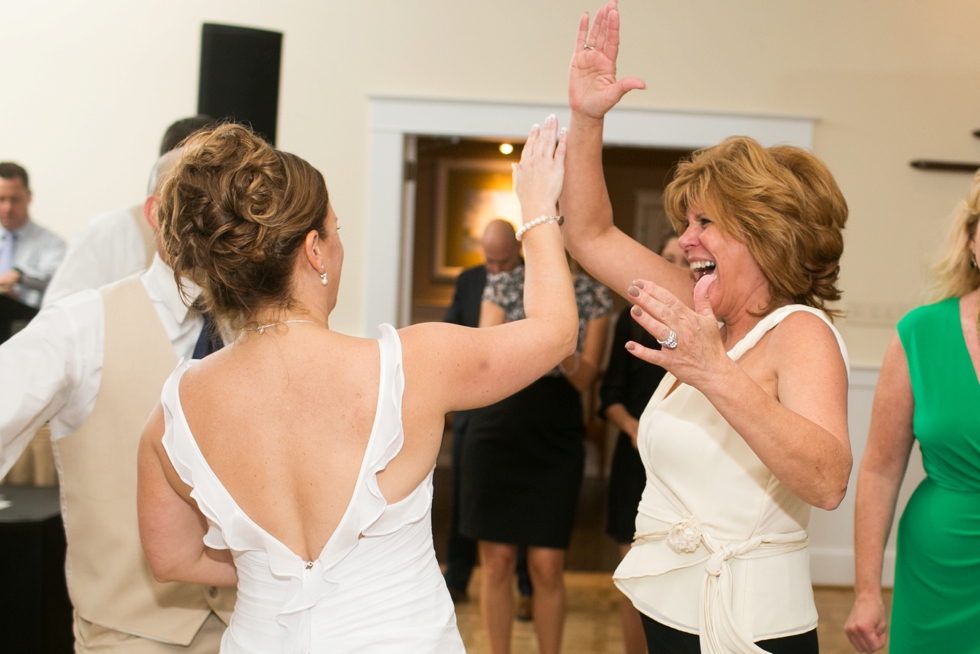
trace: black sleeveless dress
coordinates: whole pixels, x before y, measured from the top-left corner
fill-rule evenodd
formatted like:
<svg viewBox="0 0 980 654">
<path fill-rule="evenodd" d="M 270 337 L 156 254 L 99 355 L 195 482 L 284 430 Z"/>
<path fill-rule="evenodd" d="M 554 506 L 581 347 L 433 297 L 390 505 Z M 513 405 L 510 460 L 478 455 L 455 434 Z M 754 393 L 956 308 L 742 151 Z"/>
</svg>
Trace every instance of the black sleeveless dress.
<svg viewBox="0 0 980 654">
<path fill-rule="evenodd" d="M 462 460 L 461 516 L 460 531 L 466 537 L 478 540 L 562 549 L 567 549 L 583 476 L 585 430 L 580 395 L 556 368 L 523 390 L 493 405 L 474 411 L 470 414 Z M 575 291 L 579 314 L 579 351 L 583 345 L 588 322 L 611 312 L 613 302 L 607 289 L 582 273 L 575 277 Z M 484 298 L 504 308 L 506 321 L 523 319 L 523 290 L 524 268 L 520 266 L 512 272 L 489 276 Z"/>
</svg>

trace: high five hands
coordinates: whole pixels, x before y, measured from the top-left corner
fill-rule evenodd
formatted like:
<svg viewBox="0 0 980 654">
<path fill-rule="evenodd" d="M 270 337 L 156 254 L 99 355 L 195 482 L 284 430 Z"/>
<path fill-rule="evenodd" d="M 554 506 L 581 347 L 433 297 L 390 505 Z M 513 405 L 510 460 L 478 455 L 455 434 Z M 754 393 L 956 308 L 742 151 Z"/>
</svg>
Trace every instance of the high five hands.
<svg viewBox="0 0 980 654">
<path fill-rule="evenodd" d="M 707 275 L 698 281 L 694 290 L 694 311 L 667 290 L 647 280 L 635 280 L 628 291 L 629 298 L 635 305 L 631 311 L 632 318 L 664 346 L 661 350 L 647 348 L 633 341 L 627 342 L 626 349 L 639 358 L 664 368 L 681 381 L 702 391 L 708 384 L 723 383 L 735 366 L 725 351 L 717 321 L 710 306 L 708 292 L 715 279 L 713 275 Z"/>
<path fill-rule="evenodd" d="M 563 128 L 559 136 L 557 118 L 552 114 L 545 121 L 543 129 L 534 124 L 522 152 L 520 163 L 513 165 L 514 189 L 521 206 L 523 219 L 525 223 L 541 215 L 554 213 L 562 189 L 566 146 L 566 132 Z"/>
<path fill-rule="evenodd" d="M 616 63 L 619 45 L 619 14 L 615 0 L 611 1 L 597 11 L 590 31 L 588 13 L 583 14 L 580 20 L 576 46 L 571 62 L 569 80 L 569 103 L 572 111 L 594 118 L 601 118 L 630 90 L 645 88 L 645 83 L 637 77 L 627 77 L 616 80 Z"/>
</svg>

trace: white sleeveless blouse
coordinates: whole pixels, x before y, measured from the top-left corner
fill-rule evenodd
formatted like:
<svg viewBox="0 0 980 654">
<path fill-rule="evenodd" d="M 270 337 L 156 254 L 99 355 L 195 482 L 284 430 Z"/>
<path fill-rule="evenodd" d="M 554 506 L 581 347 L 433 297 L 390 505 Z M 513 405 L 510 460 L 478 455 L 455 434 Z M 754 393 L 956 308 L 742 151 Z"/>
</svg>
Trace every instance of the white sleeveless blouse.
<svg viewBox="0 0 980 654">
<path fill-rule="evenodd" d="M 817 613 L 813 602 L 806 529 L 811 508 L 779 482 L 701 392 L 683 383 L 668 395 L 677 378 L 667 373 L 640 418 L 638 446 L 648 480 L 639 505 L 633 546 L 614 574 L 615 583 L 642 613 L 677 630 L 700 635 L 701 650 L 706 654 L 737 652 L 760 653 L 755 641 L 804 633 L 817 627 Z M 807 311 L 821 318 L 834 332 L 847 366 L 846 346 L 823 312 L 803 305 L 788 305 L 765 316 L 728 354 L 734 361 L 759 342 L 763 335 L 794 311 Z"/>
<path fill-rule="evenodd" d="M 191 494 L 211 527 L 203 540 L 208 547 L 231 550 L 238 573 L 238 597 L 233 616 L 221 642 L 221 654 L 307 654 L 323 652 L 432 653 L 461 653 L 465 651 L 456 625 L 454 607 L 436 560 L 431 531 L 432 473 L 406 498 L 394 504 L 387 503 L 378 486 L 377 475 L 399 453 L 404 441 L 401 405 L 404 386 L 400 340 L 393 326 L 382 324 L 380 344 L 381 375 L 375 419 L 350 502 L 338 526 L 315 561 L 306 562 L 249 518 L 210 468 L 191 433 L 180 404 L 179 381 L 192 362 L 182 362 L 165 384 L 162 400 L 166 425 L 163 445 L 180 478 L 194 489 Z"/>
</svg>

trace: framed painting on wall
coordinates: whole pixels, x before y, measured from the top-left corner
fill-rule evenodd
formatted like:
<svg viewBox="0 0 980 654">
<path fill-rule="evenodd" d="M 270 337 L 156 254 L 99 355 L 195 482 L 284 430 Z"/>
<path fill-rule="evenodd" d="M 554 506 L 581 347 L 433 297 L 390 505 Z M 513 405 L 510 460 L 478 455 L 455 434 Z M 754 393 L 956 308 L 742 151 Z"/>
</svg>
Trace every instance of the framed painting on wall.
<svg viewBox="0 0 980 654">
<path fill-rule="evenodd" d="M 442 159 L 437 166 L 435 239 L 433 277 L 435 281 L 452 281 L 463 269 L 483 263 L 480 241 L 487 224 L 495 219 L 507 220 L 517 228 L 521 225 L 519 204 L 513 191 L 511 164 L 505 161 L 470 159 Z"/>
</svg>

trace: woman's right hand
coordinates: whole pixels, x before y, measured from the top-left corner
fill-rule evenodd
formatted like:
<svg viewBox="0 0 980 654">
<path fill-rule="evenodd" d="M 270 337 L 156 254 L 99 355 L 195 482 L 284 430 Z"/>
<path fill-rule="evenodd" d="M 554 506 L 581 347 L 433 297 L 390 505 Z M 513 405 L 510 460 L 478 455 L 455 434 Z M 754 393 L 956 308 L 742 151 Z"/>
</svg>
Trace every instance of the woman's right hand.
<svg viewBox="0 0 980 654">
<path fill-rule="evenodd" d="M 858 595 L 844 628 L 850 641 L 857 651 L 867 653 L 877 651 L 886 645 L 888 632 L 887 613 L 881 594 L 875 595 Z"/>
<path fill-rule="evenodd" d="M 566 147 L 566 133 L 564 129 L 559 136 L 556 118 L 552 113 L 545 121 L 543 128 L 533 127 L 523 149 L 520 163 L 513 166 L 513 177 L 514 189 L 521 206 L 523 224 L 540 216 L 554 214 L 558 199 L 562 189 L 564 173 L 564 162 Z"/>
<path fill-rule="evenodd" d="M 588 13 L 581 16 L 576 44 L 571 63 L 569 78 L 569 103 L 572 111 L 597 119 L 602 118 L 629 90 L 645 88 L 645 83 L 636 77 L 627 77 L 616 81 L 616 62 L 619 44 L 619 14 L 615 0 L 611 1 L 598 10 L 590 31 Z"/>
</svg>

